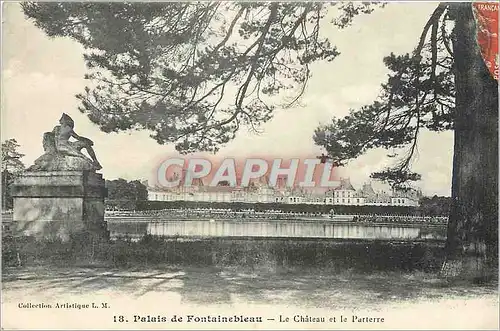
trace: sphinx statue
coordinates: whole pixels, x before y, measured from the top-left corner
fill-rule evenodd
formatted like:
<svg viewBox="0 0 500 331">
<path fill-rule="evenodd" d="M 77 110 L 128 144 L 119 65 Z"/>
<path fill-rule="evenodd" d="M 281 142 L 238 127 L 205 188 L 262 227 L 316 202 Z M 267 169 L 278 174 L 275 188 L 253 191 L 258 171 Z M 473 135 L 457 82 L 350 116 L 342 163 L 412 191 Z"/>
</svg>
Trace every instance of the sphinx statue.
<svg viewBox="0 0 500 331">
<path fill-rule="evenodd" d="M 100 170 L 102 167 L 98 161 L 92 147 L 94 144 L 90 139 L 78 135 L 74 130 L 74 120 L 68 115 L 63 113 L 59 121 L 60 125 L 55 126 L 51 132 L 44 133 L 43 138 L 43 142 L 44 154 L 34 161 L 34 165 L 29 168 L 28 171 L 70 171 L 74 170 L 83 171 L 93 171 Z M 90 157 L 89 159 L 81 150 L 85 149 Z M 77 141 L 69 141 L 72 137 Z"/>
</svg>

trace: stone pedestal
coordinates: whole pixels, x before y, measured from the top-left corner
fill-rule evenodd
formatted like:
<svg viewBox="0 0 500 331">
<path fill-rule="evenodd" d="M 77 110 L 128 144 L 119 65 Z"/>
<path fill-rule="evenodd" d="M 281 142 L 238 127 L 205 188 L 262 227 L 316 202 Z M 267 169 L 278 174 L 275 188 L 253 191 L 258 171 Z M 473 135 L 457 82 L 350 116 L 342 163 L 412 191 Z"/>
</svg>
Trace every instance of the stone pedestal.
<svg viewBox="0 0 500 331">
<path fill-rule="evenodd" d="M 35 172 L 25 172 L 14 181 L 12 194 L 14 199 L 13 230 L 16 236 L 29 236 L 42 239 L 69 241 L 71 237 L 84 235 L 93 239 L 103 240 L 109 237 L 104 220 L 105 207 L 104 202 L 106 191 L 103 176 L 92 171 L 37 171 Z"/>
</svg>

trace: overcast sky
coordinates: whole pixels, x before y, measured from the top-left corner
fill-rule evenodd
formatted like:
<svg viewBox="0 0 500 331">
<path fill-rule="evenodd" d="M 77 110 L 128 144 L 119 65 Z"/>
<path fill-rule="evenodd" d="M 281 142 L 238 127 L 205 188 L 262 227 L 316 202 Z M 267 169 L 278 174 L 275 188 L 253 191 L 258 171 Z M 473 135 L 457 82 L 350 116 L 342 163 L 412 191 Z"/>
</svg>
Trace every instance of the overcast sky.
<svg viewBox="0 0 500 331">
<path fill-rule="evenodd" d="M 94 140 L 96 154 L 103 167 L 102 173 L 106 179 L 151 179 L 159 160 L 172 155 L 174 148 L 168 145 L 159 145 L 144 132 L 108 134 L 102 132 L 77 110 L 78 102 L 74 95 L 84 90 L 86 82 L 83 78 L 86 71 L 81 45 L 69 39 L 50 39 L 25 18 L 18 3 L 3 3 L 2 92 L 2 141 L 14 137 L 21 146 L 20 151 L 26 155 L 23 160 L 28 166 L 43 153 L 42 135 L 56 125 L 62 112 L 68 113 L 75 121 L 75 132 Z M 263 127 L 264 133 L 258 136 L 241 131 L 236 139 L 220 150 L 220 155 L 243 157 L 257 153 L 282 157 L 307 155 L 321 153 L 321 149 L 314 145 L 312 138 L 313 131 L 319 124 L 328 122 L 332 116 L 345 116 L 350 108 L 358 108 L 373 101 L 379 93 L 381 83 L 386 81 L 387 71 L 382 62 L 383 57 L 392 52 L 396 54 L 410 52 L 415 46 L 422 28 L 437 3 L 392 3 L 370 15 L 358 17 L 350 28 L 340 31 L 330 27 L 331 40 L 342 54 L 332 62 L 316 64 L 312 68 L 312 77 L 301 103 L 302 107 L 277 111 L 275 117 Z M 414 165 L 414 170 L 422 174 L 423 180 L 418 184 L 427 195 L 450 195 L 453 136 L 451 132 L 439 134 L 426 132 L 420 136 L 418 158 Z M 368 180 L 371 172 L 382 169 L 392 161 L 386 157 L 387 151 L 372 151 L 347 165 L 341 172 L 344 177 L 349 176 L 357 189 Z"/>
</svg>

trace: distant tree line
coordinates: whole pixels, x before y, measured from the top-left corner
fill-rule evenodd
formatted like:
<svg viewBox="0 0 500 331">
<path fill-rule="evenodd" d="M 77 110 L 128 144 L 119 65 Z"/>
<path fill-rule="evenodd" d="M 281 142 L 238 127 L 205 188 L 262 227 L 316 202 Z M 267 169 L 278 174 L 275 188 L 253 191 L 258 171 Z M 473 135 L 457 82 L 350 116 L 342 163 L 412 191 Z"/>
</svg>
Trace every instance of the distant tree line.
<svg viewBox="0 0 500 331">
<path fill-rule="evenodd" d="M 106 180 L 105 184 L 107 189 L 106 205 L 108 209 L 129 210 L 134 210 L 138 201 L 146 201 L 148 196 L 147 187 L 138 180 L 128 181 L 120 178 L 115 180 Z"/>
<path fill-rule="evenodd" d="M 447 197 L 434 195 L 433 197 L 424 197 L 420 199 L 420 203 L 419 210 L 424 214 L 430 216 L 448 216 L 450 211 L 451 205 L 451 197 Z"/>
</svg>

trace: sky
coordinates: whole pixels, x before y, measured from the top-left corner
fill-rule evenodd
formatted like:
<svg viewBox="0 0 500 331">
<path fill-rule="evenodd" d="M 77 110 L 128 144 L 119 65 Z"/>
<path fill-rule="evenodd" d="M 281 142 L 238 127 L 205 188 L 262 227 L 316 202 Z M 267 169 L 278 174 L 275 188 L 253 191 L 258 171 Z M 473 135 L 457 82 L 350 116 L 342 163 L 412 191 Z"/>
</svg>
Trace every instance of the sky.
<svg viewBox="0 0 500 331">
<path fill-rule="evenodd" d="M 104 133 L 77 109 L 79 101 L 74 97 L 87 86 L 83 76 L 86 72 L 82 46 L 68 38 L 49 38 L 30 21 L 25 18 L 18 3 L 3 3 L 2 18 L 2 87 L 1 140 L 15 138 L 21 146 L 19 151 L 26 155 L 22 161 L 28 166 L 43 153 L 42 140 L 43 133 L 52 130 L 63 112 L 67 113 L 75 120 L 75 132 L 93 140 L 96 154 L 103 167 L 101 172 L 106 179 L 152 179 L 160 161 L 174 154 L 173 145 L 159 145 L 145 132 Z M 382 61 L 383 57 L 393 52 L 397 54 L 412 52 L 425 23 L 436 6 L 435 2 L 409 3 L 391 3 L 369 15 L 358 16 L 351 27 L 340 31 L 332 27 L 325 32 L 341 53 L 333 62 L 314 64 L 311 69 L 312 76 L 299 106 L 291 109 L 277 109 L 274 118 L 262 127 L 262 134 L 252 134 L 243 129 L 236 138 L 221 149 L 218 157 L 243 157 L 257 154 L 274 155 L 278 157 L 300 157 L 304 155 L 319 155 L 322 151 L 312 140 L 314 129 L 320 124 L 329 122 L 332 117 L 341 117 L 348 114 L 349 109 L 356 109 L 373 102 L 380 93 L 380 84 L 386 81 L 388 72 Z M 422 180 L 417 185 L 427 195 L 450 195 L 453 146 L 453 132 L 423 132 L 419 137 L 418 156 L 414 163 L 413 170 L 422 174 Z M 381 170 L 392 163 L 385 150 L 373 150 L 351 162 L 341 170 L 341 176 L 350 178 L 355 188 L 360 188 L 363 183 L 370 181 L 369 176 L 373 171 Z M 380 184 L 374 183 L 375 188 L 385 188 Z"/>
</svg>

